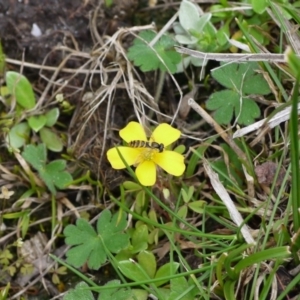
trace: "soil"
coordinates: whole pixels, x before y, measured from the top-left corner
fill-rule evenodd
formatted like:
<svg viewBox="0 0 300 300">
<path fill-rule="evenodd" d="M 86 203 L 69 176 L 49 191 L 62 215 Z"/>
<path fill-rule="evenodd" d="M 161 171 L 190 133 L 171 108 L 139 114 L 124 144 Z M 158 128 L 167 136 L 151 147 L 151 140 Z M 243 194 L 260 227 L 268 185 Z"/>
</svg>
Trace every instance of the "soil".
<svg viewBox="0 0 300 300">
<path fill-rule="evenodd" d="M 67 0 L 61 1 L 55 0 L 51 1 L 29 0 L 25 1 L 5 0 L 0 1 L 0 35 L 4 51 L 7 57 L 26 61 L 38 64 L 42 64 L 45 58 L 52 49 L 60 44 L 70 44 L 71 37 L 75 38 L 80 48 L 90 46 L 92 42 L 89 32 L 88 23 L 89 25 L 89 12 L 92 7 L 91 3 L 78 0 Z M 40 31 L 40 36 L 35 36 L 32 34 L 33 26 L 37 26 Z M 55 64 L 55 57 L 51 63 Z"/>
<path fill-rule="evenodd" d="M 89 26 L 94 13 L 97 12 L 96 20 L 98 30 L 100 35 L 111 34 L 120 26 L 130 25 L 131 20 L 137 6 L 136 1 L 114 1 L 114 6 L 108 9 L 102 5 L 98 6 L 98 0 L 65 0 L 61 1 L 57 0 L 23 0 L 19 1 L 15 0 L 0 0 L 0 36 L 4 52 L 10 58 L 18 59 L 38 64 L 43 62 L 46 56 L 58 45 L 64 45 L 72 47 L 76 41 L 78 49 L 90 49 L 94 46 Z M 34 25 L 38 27 L 40 31 L 40 36 L 34 36 L 33 29 Z M 48 64 L 57 64 L 56 57 L 52 57 L 52 61 L 48 59 Z"/>
</svg>

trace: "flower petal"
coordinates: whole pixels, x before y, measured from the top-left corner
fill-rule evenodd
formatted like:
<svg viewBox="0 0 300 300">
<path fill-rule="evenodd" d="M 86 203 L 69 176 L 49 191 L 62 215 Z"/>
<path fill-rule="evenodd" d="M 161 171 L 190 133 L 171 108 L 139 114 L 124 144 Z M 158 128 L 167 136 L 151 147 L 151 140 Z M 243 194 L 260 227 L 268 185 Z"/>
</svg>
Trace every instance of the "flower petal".
<svg viewBox="0 0 300 300">
<path fill-rule="evenodd" d="M 156 166 L 153 161 L 144 161 L 138 165 L 135 172 L 138 179 L 142 185 L 147 186 L 151 186 L 155 184 L 156 180 Z"/>
<path fill-rule="evenodd" d="M 165 150 L 165 151 L 161 153 L 157 153 L 153 159 L 153 161 L 169 174 L 173 175 L 178 176 L 182 175 L 185 170 L 184 157 L 184 156 L 176 152 L 172 151 Z"/>
<path fill-rule="evenodd" d="M 130 166 L 136 163 L 138 158 L 140 154 L 140 150 L 133 148 L 129 147 L 119 146 L 118 149 L 120 152 L 123 158 L 127 163 Z M 123 162 L 118 152 L 116 147 L 112 148 L 107 151 L 107 158 L 110 163 L 114 169 L 121 169 L 126 168 L 126 166 Z"/>
<path fill-rule="evenodd" d="M 132 141 L 137 140 L 147 141 L 147 138 L 144 129 L 141 124 L 140 124 L 137 122 L 129 122 L 126 127 L 120 130 L 119 133 L 120 137 L 125 141 L 128 143 Z"/>
<path fill-rule="evenodd" d="M 174 128 L 168 124 L 164 123 L 163 123 L 156 127 L 151 136 L 150 141 L 152 140 L 158 143 L 163 143 L 165 147 L 166 146 L 167 146 L 178 140 L 181 134 L 181 132 L 177 129 Z"/>
</svg>

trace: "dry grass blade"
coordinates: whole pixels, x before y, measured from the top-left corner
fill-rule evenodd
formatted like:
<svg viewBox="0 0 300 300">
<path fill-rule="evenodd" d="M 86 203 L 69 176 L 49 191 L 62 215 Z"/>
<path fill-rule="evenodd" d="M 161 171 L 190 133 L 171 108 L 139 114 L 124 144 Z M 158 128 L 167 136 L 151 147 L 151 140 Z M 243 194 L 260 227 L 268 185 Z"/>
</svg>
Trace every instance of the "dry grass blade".
<svg viewBox="0 0 300 300">
<path fill-rule="evenodd" d="M 260 61 L 275 62 L 285 62 L 285 58 L 284 54 L 261 53 L 253 53 L 249 54 L 245 53 L 239 53 L 235 54 L 229 53 L 206 53 L 182 47 L 176 47 L 176 51 L 183 54 L 190 55 L 190 56 L 202 59 L 209 60 L 228 62 L 244 62 L 257 61 L 262 62 Z"/>
<path fill-rule="evenodd" d="M 254 245 L 256 244 L 247 225 L 244 224 L 244 221 L 241 215 L 238 211 L 230 197 L 227 191 L 222 184 L 219 179 L 217 174 L 212 170 L 207 160 L 204 159 L 204 167 L 214 189 L 227 208 L 232 220 L 237 226 L 241 228 L 241 233 L 248 244 L 252 244 Z"/>
<path fill-rule="evenodd" d="M 247 134 L 256 130 L 263 129 L 266 127 L 270 129 L 273 128 L 283 122 L 287 121 L 290 117 L 291 107 L 289 106 L 280 111 L 274 116 L 271 118 L 266 118 L 259 121 L 243 128 L 239 129 L 233 134 L 233 138 L 236 138 L 241 137 Z M 298 114 L 300 114 L 300 104 L 298 104 Z"/>
</svg>

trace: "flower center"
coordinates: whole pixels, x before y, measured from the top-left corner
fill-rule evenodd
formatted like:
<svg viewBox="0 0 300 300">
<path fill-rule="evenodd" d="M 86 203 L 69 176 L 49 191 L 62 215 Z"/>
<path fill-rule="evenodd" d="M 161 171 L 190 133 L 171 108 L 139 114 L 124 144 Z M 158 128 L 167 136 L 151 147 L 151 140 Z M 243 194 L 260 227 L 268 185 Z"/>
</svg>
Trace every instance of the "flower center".
<svg viewBox="0 0 300 300">
<path fill-rule="evenodd" d="M 141 150 L 140 154 L 138 158 L 138 162 L 136 163 L 140 163 L 144 161 L 152 161 L 156 153 L 158 153 L 158 149 L 142 148 L 141 149 Z"/>
</svg>

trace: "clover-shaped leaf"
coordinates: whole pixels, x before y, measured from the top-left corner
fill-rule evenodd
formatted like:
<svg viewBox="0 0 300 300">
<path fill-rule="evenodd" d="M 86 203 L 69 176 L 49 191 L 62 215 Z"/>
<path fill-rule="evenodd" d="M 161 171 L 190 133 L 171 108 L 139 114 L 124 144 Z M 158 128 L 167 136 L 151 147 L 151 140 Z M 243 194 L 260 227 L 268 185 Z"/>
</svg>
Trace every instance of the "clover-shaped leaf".
<svg viewBox="0 0 300 300">
<path fill-rule="evenodd" d="M 56 123 L 60 113 L 58 108 L 56 107 L 50 110 L 45 114 L 46 120 L 46 126 L 50 127 L 52 126 Z"/>
<path fill-rule="evenodd" d="M 156 35 L 155 32 L 147 30 L 140 33 L 138 38 L 135 39 L 133 45 L 129 49 L 127 55 L 130 60 L 134 61 L 135 65 L 140 67 L 142 71 L 146 72 L 159 69 L 166 72 L 167 68 L 171 73 L 175 73 L 177 68 L 176 65 L 180 62 L 181 58 L 180 54 L 176 52 L 173 48 L 175 42 L 170 37 L 166 35 L 162 36 L 158 42 L 154 45 L 153 49 L 147 45 Z"/>
<path fill-rule="evenodd" d="M 239 64 L 237 63 L 227 64 L 215 69 L 211 73 L 212 75 L 219 83 L 228 88 L 227 90 L 220 91 L 212 94 L 207 102 L 207 108 L 210 110 L 216 110 L 215 114 L 215 118 L 218 123 L 227 124 L 231 121 L 234 115 L 238 123 L 248 125 L 254 122 L 255 118 L 260 117 L 260 110 L 256 102 L 249 98 L 247 95 L 254 94 L 265 95 L 270 93 L 270 89 L 262 74 L 258 73 L 259 68 L 258 63 L 252 62 L 250 63 L 243 63 Z"/>
<path fill-rule="evenodd" d="M 46 148 L 44 144 L 40 144 L 37 146 L 31 145 L 27 145 L 22 153 L 22 157 L 29 163 L 38 171 L 41 171 L 45 165 L 46 163 L 47 156 L 47 152 Z"/>
<path fill-rule="evenodd" d="M 122 231 L 126 228 L 126 213 L 116 214 L 112 217 L 110 210 L 104 210 L 100 216 L 97 223 L 97 233 L 93 228 L 85 219 L 78 219 L 75 225 L 69 225 L 65 228 L 64 233 L 66 237 L 65 243 L 72 246 L 75 246 L 66 253 L 68 263 L 76 267 L 81 267 L 86 261 L 89 268 L 97 270 L 107 260 L 107 250 L 113 253 L 117 253 L 128 246 L 129 242 L 129 236 Z"/>
<path fill-rule="evenodd" d="M 10 130 L 8 134 L 5 139 L 6 141 L 9 146 L 10 147 L 14 149 L 18 149 L 25 145 L 26 143 L 29 139 L 30 133 L 30 129 L 27 122 L 22 122 L 13 126 Z"/>
<path fill-rule="evenodd" d="M 69 183 L 73 180 L 70 174 L 64 170 L 66 166 L 66 160 L 55 160 L 48 164 L 46 164 L 47 156 L 47 150 L 45 144 L 41 144 L 37 146 L 31 145 L 26 146 L 22 154 L 22 157 L 35 168 L 38 172 L 41 178 L 45 183 L 52 194 L 56 194 L 56 187 L 62 189 L 66 187 L 68 183 Z"/>
<path fill-rule="evenodd" d="M 67 172 L 62 170 L 64 170 L 66 166 L 66 161 L 64 160 L 55 160 L 46 165 L 44 169 L 40 172 L 40 176 L 41 176 L 51 192 L 55 194 L 55 187 L 62 189 L 64 188 L 73 180 L 71 175 Z"/>
<path fill-rule="evenodd" d="M 40 115 L 38 116 L 32 116 L 28 118 L 28 123 L 31 129 L 32 129 L 36 132 L 37 132 L 42 128 L 45 126 L 46 122 L 46 117 L 44 115 Z"/>
<path fill-rule="evenodd" d="M 40 131 L 40 135 L 41 139 L 46 145 L 48 149 L 54 152 L 58 152 L 62 151 L 63 147 L 63 144 L 61 140 L 57 134 L 50 129 L 45 127 L 43 127 Z"/>
<path fill-rule="evenodd" d="M 123 300 L 134 299 L 130 296 L 132 296 L 132 291 L 130 290 L 126 290 L 123 288 L 119 289 L 113 288 L 109 289 L 102 290 L 98 300 Z M 120 285 L 120 281 L 118 280 L 113 280 L 104 285 L 106 286 L 105 287 Z"/>
<path fill-rule="evenodd" d="M 92 292 L 88 289 L 88 285 L 84 282 L 81 282 L 76 285 L 75 289 L 73 289 L 69 290 L 65 296 L 64 295 L 63 300 L 68 300 L 81 299 L 90 300 L 94 300 L 94 297 Z"/>
</svg>

